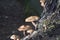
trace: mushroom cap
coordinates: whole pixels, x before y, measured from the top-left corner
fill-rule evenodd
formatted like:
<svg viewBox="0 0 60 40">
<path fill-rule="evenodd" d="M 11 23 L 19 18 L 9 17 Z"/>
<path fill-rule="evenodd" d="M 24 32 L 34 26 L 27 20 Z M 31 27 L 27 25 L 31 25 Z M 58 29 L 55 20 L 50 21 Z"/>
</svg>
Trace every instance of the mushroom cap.
<svg viewBox="0 0 60 40">
<path fill-rule="evenodd" d="M 19 40 L 20 38 L 20 36 L 16 35 L 13 34 L 10 38 L 11 39 L 15 39 Z"/>
<path fill-rule="evenodd" d="M 40 18 L 37 16 L 31 16 L 27 18 L 26 17 L 25 22 L 31 22 L 36 21 Z"/>
<path fill-rule="evenodd" d="M 46 0 L 40 0 L 40 2 L 45 3 Z"/>
<path fill-rule="evenodd" d="M 33 29 L 29 29 L 28 31 L 27 29 L 27 33 L 33 33 L 34 30 Z"/>
<path fill-rule="evenodd" d="M 44 7 L 45 7 L 45 0 L 40 0 L 41 6 Z"/>
<path fill-rule="evenodd" d="M 27 30 L 31 28 L 29 25 L 23 25 L 19 27 L 18 30 L 19 31 L 23 31 Z"/>
<path fill-rule="evenodd" d="M 23 25 L 18 28 L 23 29 L 25 28 L 25 25 Z"/>
<path fill-rule="evenodd" d="M 16 39 L 16 35 L 13 35 L 9 38 L 12 39 Z"/>
</svg>

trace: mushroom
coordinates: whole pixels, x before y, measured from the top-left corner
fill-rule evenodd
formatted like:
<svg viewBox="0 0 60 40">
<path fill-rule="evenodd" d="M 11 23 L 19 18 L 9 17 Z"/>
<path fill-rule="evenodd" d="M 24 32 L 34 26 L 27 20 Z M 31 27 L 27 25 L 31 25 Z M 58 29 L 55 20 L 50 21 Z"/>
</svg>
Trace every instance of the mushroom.
<svg viewBox="0 0 60 40">
<path fill-rule="evenodd" d="M 29 25 L 23 25 L 19 27 L 18 30 L 19 31 L 23 31 L 24 37 L 25 35 L 25 31 L 31 28 Z"/>
<path fill-rule="evenodd" d="M 44 7 L 45 7 L 45 0 L 40 0 L 41 6 Z"/>
<path fill-rule="evenodd" d="M 13 35 L 9 38 L 15 40 L 20 40 L 19 36 L 15 35 Z"/>
<path fill-rule="evenodd" d="M 26 17 L 25 22 L 32 22 L 32 23 L 36 29 L 37 24 L 34 23 L 34 21 L 36 21 L 40 18 L 37 16 L 31 16 L 27 18 Z"/>
<path fill-rule="evenodd" d="M 47 27 L 44 23 L 43 25 L 44 31 L 48 30 L 47 29 Z"/>
<path fill-rule="evenodd" d="M 27 29 L 27 33 L 31 34 L 35 31 L 33 29 L 29 29 L 28 31 Z"/>
</svg>

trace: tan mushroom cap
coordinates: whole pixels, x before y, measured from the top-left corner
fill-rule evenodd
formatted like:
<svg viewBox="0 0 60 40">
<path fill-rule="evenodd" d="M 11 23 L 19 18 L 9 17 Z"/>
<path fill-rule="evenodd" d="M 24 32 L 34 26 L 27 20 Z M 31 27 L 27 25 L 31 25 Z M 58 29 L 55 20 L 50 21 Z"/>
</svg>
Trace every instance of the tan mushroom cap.
<svg viewBox="0 0 60 40">
<path fill-rule="evenodd" d="M 11 39 L 16 40 L 20 40 L 20 36 L 16 35 L 13 34 L 10 38 Z"/>
<path fill-rule="evenodd" d="M 41 6 L 44 7 L 45 7 L 45 0 L 40 0 Z"/>
<path fill-rule="evenodd" d="M 23 25 L 19 27 L 18 30 L 19 31 L 23 31 L 27 30 L 31 28 L 29 25 Z"/>
<path fill-rule="evenodd" d="M 46 0 L 41 0 L 39 1 L 45 3 Z"/>
<path fill-rule="evenodd" d="M 34 30 L 33 29 L 29 29 L 28 31 L 27 29 L 27 33 L 33 33 Z"/>
<path fill-rule="evenodd" d="M 27 18 L 26 17 L 25 22 L 32 22 L 38 20 L 40 18 L 37 16 L 31 16 Z"/>
<path fill-rule="evenodd" d="M 16 39 L 16 35 L 13 35 L 9 38 L 12 39 Z"/>
</svg>

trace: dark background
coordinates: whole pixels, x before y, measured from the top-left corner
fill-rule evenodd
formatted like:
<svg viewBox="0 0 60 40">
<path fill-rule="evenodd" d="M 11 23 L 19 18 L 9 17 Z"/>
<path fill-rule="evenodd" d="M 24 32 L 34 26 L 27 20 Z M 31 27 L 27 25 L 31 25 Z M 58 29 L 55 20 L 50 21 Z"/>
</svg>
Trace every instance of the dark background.
<svg viewBox="0 0 60 40">
<path fill-rule="evenodd" d="M 20 25 L 25 24 L 24 21 L 24 0 L 0 0 L 0 40 L 10 40 L 9 38 L 12 34 L 16 34 L 19 35 L 21 33 L 17 32 L 17 29 Z"/>
</svg>

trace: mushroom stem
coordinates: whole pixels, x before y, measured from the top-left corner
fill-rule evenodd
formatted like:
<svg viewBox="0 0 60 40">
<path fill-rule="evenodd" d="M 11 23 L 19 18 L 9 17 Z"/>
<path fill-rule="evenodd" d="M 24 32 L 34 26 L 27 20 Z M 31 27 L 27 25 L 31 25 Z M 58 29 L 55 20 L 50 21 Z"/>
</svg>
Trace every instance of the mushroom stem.
<svg viewBox="0 0 60 40">
<path fill-rule="evenodd" d="M 36 25 L 33 21 L 32 23 L 34 26 L 36 30 L 37 23 Z"/>
<path fill-rule="evenodd" d="M 25 31 L 23 31 L 24 36 L 26 36 Z"/>
<path fill-rule="evenodd" d="M 31 33 L 30 34 L 31 36 Z"/>
<path fill-rule="evenodd" d="M 12 39 L 15 40 L 17 39 Z"/>
<path fill-rule="evenodd" d="M 18 37 L 17 40 L 20 40 Z"/>
<path fill-rule="evenodd" d="M 14 40 L 16 40 L 15 38 Z"/>
</svg>

